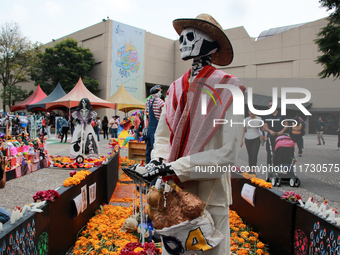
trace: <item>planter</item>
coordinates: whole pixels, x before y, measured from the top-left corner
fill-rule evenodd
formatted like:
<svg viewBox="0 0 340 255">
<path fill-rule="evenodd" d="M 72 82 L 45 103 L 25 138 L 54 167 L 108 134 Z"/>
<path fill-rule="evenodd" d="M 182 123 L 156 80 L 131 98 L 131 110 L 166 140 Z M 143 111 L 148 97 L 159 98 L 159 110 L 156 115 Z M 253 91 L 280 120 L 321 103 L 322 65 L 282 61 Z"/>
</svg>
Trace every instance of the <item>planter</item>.
<svg viewBox="0 0 340 255">
<path fill-rule="evenodd" d="M 284 194 L 276 189 L 269 189 L 260 187 L 250 182 L 250 180 L 244 179 L 241 174 L 232 173 L 232 189 L 233 203 L 230 207 L 231 209 L 236 211 L 246 222 L 251 224 L 255 231 L 260 233 L 261 241 L 268 244 L 270 254 L 283 255 L 293 254 L 293 250 L 294 218 L 297 204 L 280 198 Z M 254 207 L 241 197 L 241 193 L 243 186 L 246 183 L 255 187 L 255 198 Z"/>
<path fill-rule="evenodd" d="M 295 222 L 294 237 L 294 254 L 338 254 L 335 252 L 339 252 L 340 248 L 340 227 L 335 225 L 313 213 L 305 209 L 300 206 L 297 206 Z"/>
</svg>

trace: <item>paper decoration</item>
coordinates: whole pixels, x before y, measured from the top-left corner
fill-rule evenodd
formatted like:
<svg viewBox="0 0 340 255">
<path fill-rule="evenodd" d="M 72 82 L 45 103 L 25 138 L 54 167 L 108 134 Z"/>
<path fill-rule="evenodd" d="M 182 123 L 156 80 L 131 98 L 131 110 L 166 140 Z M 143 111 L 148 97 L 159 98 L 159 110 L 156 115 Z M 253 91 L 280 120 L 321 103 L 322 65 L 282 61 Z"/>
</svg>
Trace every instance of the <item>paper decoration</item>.
<svg viewBox="0 0 340 255">
<path fill-rule="evenodd" d="M 76 207 L 77 213 L 77 217 L 79 214 L 82 210 L 82 194 L 79 194 L 78 196 L 73 199 Z"/>
<path fill-rule="evenodd" d="M 87 207 L 87 185 L 85 185 L 81 188 L 82 204 L 82 208 L 81 212 L 85 211 L 85 210 Z"/>
<path fill-rule="evenodd" d="M 254 202 L 255 194 L 255 190 L 256 188 L 255 187 L 248 184 L 244 184 L 241 192 L 241 197 L 243 198 L 254 207 L 255 207 Z"/>
<path fill-rule="evenodd" d="M 93 184 L 89 186 L 89 204 L 93 203 L 96 199 L 96 183 L 93 183 Z"/>
</svg>

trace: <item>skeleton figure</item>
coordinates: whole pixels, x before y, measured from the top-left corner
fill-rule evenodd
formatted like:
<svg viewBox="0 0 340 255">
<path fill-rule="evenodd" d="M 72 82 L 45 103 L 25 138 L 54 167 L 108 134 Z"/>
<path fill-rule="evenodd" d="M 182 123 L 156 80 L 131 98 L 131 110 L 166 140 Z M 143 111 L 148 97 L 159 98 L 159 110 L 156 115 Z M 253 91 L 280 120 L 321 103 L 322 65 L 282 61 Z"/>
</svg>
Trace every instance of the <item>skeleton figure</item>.
<svg viewBox="0 0 340 255">
<path fill-rule="evenodd" d="M 182 31 L 179 39 L 181 55 L 182 60 L 194 59 L 192 67 L 192 77 L 195 77 L 199 72 L 205 65 L 211 65 L 211 55 L 219 50 L 219 46 L 217 42 L 209 35 L 202 31 L 196 28 L 188 27 Z"/>
</svg>

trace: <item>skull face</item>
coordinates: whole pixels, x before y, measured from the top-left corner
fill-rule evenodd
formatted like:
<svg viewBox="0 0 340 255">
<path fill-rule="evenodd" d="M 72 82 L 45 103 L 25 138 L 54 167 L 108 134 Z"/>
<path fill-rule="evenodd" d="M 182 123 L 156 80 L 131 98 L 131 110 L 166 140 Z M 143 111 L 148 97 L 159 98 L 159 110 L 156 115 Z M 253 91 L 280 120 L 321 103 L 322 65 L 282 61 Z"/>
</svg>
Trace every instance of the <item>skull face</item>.
<svg viewBox="0 0 340 255">
<path fill-rule="evenodd" d="M 190 59 L 195 57 L 204 56 L 210 55 L 214 53 L 219 49 L 218 45 L 211 36 L 200 30 L 196 28 L 188 27 L 183 30 L 180 36 L 179 41 L 180 45 L 181 57 L 184 60 Z"/>
</svg>

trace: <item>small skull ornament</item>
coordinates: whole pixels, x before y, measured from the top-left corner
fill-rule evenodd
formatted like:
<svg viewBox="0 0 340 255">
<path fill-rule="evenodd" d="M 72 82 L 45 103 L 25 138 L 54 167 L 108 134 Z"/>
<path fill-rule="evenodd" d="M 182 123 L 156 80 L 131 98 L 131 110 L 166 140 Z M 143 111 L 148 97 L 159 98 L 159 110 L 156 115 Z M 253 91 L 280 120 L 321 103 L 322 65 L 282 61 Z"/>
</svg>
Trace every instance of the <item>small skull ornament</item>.
<svg viewBox="0 0 340 255">
<path fill-rule="evenodd" d="M 181 57 L 184 61 L 192 58 L 205 56 L 210 55 L 216 52 L 219 48 L 218 44 L 214 40 L 213 38 L 204 32 L 195 28 L 190 27 L 183 29 L 179 39 L 180 46 L 179 48 L 181 52 Z"/>
<path fill-rule="evenodd" d="M 137 223 L 136 219 L 130 217 L 128 218 L 127 218 L 125 222 L 121 228 L 121 232 L 128 232 L 132 233 L 132 232 L 136 231 L 137 225 L 138 227 L 138 221 Z"/>
</svg>

